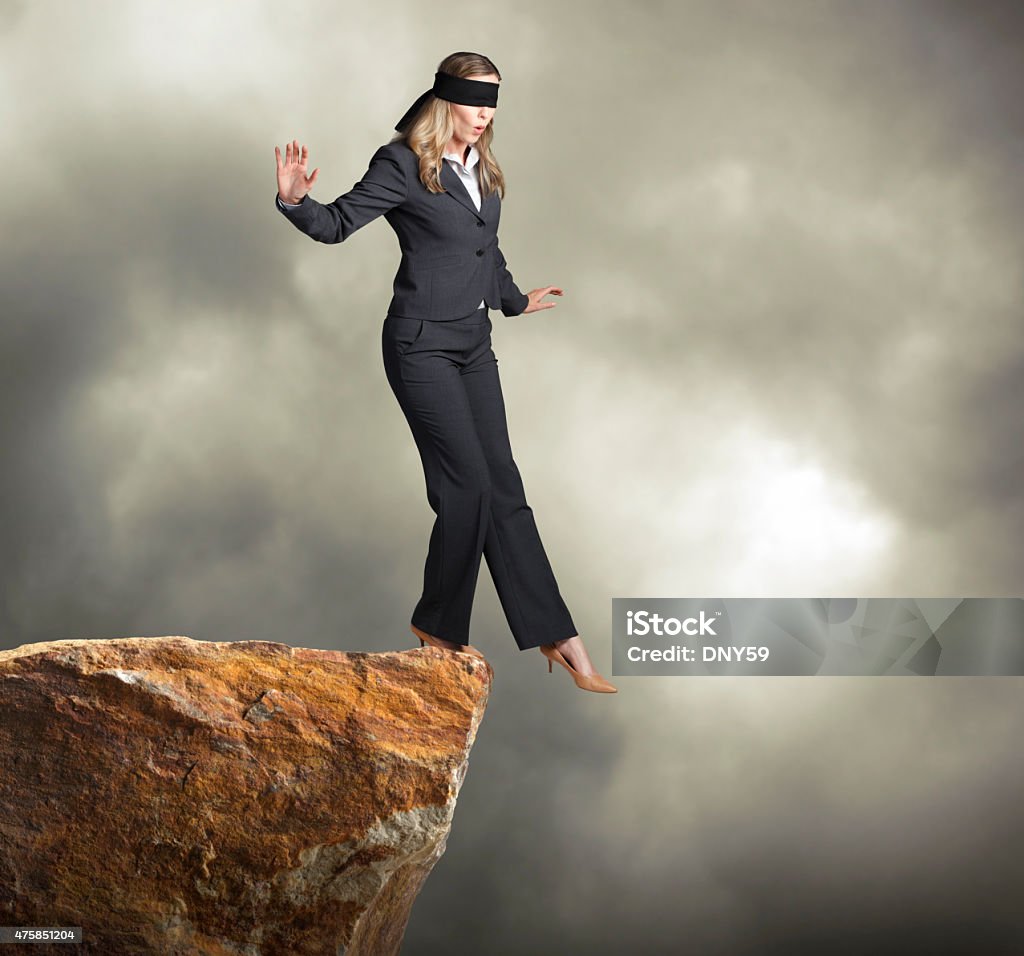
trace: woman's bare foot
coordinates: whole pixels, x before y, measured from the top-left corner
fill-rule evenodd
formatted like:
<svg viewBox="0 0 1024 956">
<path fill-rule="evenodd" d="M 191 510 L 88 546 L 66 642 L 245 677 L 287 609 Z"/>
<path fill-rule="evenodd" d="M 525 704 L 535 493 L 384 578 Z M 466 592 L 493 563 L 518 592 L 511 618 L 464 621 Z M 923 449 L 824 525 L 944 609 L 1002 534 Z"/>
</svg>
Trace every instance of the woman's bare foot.
<svg viewBox="0 0 1024 956">
<path fill-rule="evenodd" d="M 573 637 L 553 642 L 553 646 L 562 654 L 574 669 L 583 675 L 591 675 L 596 673 L 582 640 L 578 634 Z"/>
</svg>

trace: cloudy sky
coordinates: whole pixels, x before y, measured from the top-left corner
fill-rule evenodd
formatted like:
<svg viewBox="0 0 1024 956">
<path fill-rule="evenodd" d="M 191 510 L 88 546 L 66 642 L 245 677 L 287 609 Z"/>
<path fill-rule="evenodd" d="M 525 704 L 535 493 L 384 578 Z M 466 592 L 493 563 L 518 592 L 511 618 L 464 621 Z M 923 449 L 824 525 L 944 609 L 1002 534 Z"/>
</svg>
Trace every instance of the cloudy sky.
<svg viewBox="0 0 1024 956">
<path fill-rule="evenodd" d="M 275 211 L 275 148 L 297 137 L 321 171 L 312 196 L 326 203 L 350 188 L 447 53 L 473 49 L 492 57 L 503 77 L 494 148 L 508 180 L 500 240 L 519 287 L 564 286 L 556 308 L 516 318 L 491 315 L 514 451 L 559 585 L 599 670 L 610 677 L 610 599 L 625 596 L 1016 596 L 1024 570 L 1024 315 L 1024 119 L 1014 104 L 1024 83 L 1024 12 L 1012 1 L 872 0 L 484 3 L 447 8 L 416 4 L 0 0 L 0 121 L 7 134 L 5 189 L 0 190 L 2 401 L 3 647 L 45 640 L 172 634 L 379 652 L 407 647 L 431 522 L 418 455 L 380 364 L 380 334 L 399 252 L 383 218 L 341 246 L 315 244 Z M 704 953 L 880 952 L 929 943 L 933 952 L 1008 951 L 1024 934 L 1007 881 L 1019 878 L 1022 691 L 1018 679 L 618 678 L 618 696 L 582 694 L 538 654 L 516 649 L 484 565 L 472 635 L 497 672 L 446 852 L 422 891 L 406 933 L 408 952 L 561 953 L 677 952 L 681 941 Z"/>
</svg>

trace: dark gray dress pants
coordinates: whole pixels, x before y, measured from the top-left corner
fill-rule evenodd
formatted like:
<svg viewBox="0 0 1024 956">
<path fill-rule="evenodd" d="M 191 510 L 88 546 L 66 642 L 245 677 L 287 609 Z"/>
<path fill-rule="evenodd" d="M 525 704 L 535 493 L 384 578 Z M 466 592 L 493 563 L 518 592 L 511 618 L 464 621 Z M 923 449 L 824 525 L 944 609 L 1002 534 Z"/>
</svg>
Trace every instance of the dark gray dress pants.
<svg viewBox="0 0 1024 956">
<path fill-rule="evenodd" d="M 469 644 L 470 618 L 481 558 L 483 553 L 515 641 L 521 651 L 575 635 L 577 631 L 559 590 L 539 535 L 510 446 L 503 397 L 490 335 L 493 328 L 485 307 L 468 316 L 450 321 L 432 321 L 387 315 L 382 332 L 382 349 L 386 376 L 411 429 L 423 465 L 428 503 L 436 516 L 428 546 L 422 594 L 412 614 L 411 624 L 434 636 L 462 644 Z"/>
</svg>

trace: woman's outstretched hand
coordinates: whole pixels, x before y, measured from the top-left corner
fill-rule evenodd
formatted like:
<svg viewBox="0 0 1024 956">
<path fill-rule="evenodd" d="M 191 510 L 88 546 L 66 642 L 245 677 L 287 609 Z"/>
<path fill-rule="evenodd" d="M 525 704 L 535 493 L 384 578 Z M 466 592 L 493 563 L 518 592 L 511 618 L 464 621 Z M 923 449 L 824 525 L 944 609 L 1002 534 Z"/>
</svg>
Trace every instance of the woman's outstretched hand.
<svg viewBox="0 0 1024 956">
<path fill-rule="evenodd" d="M 306 194 L 310 192 L 315 183 L 318 171 L 317 167 L 310 176 L 306 177 L 308 147 L 303 145 L 300 152 L 298 141 L 296 140 L 286 145 L 286 155 L 283 163 L 279 147 L 275 146 L 277 169 L 278 194 L 284 203 L 298 204 Z"/>
<path fill-rule="evenodd" d="M 529 300 L 529 304 L 524 310 L 522 314 L 525 314 L 541 310 L 552 308 L 556 306 L 557 302 L 543 302 L 539 301 L 547 294 L 550 293 L 560 296 L 564 295 L 564 290 L 559 287 L 550 286 L 534 289 L 527 293 Z"/>
</svg>

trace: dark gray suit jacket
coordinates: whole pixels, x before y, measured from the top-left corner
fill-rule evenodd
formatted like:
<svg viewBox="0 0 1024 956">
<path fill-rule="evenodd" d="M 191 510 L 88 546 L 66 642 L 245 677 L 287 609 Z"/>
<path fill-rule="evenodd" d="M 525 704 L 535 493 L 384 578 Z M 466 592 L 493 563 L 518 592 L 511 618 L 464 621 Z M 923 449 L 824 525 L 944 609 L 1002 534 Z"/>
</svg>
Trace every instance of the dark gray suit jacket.
<svg viewBox="0 0 1024 956">
<path fill-rule="evenodd" d="M 362 179 L 330 204 L 321 204 L 308 195 L 294 208 L 278 208 L 298 229 L 320 243 L 341 243 L 362 227 L 382 214 L 398 236 L 402 257 L 394 282 L 389 315 L 446 322 L 475 312 L 482 301 L 507 316 L 522 314 L 530 300 L 516 285 L 498 245 L 497 233 L 501 202 L 497 193 L 483 198 L 479 212 L 463 183 L 447 162 L 442 162 L 441 181 L 447 192 L 437 194 L 429 192 L 419 180 L 417 156 L 404 142 L 392 142 L 377 148 Z"/>
</svg>

